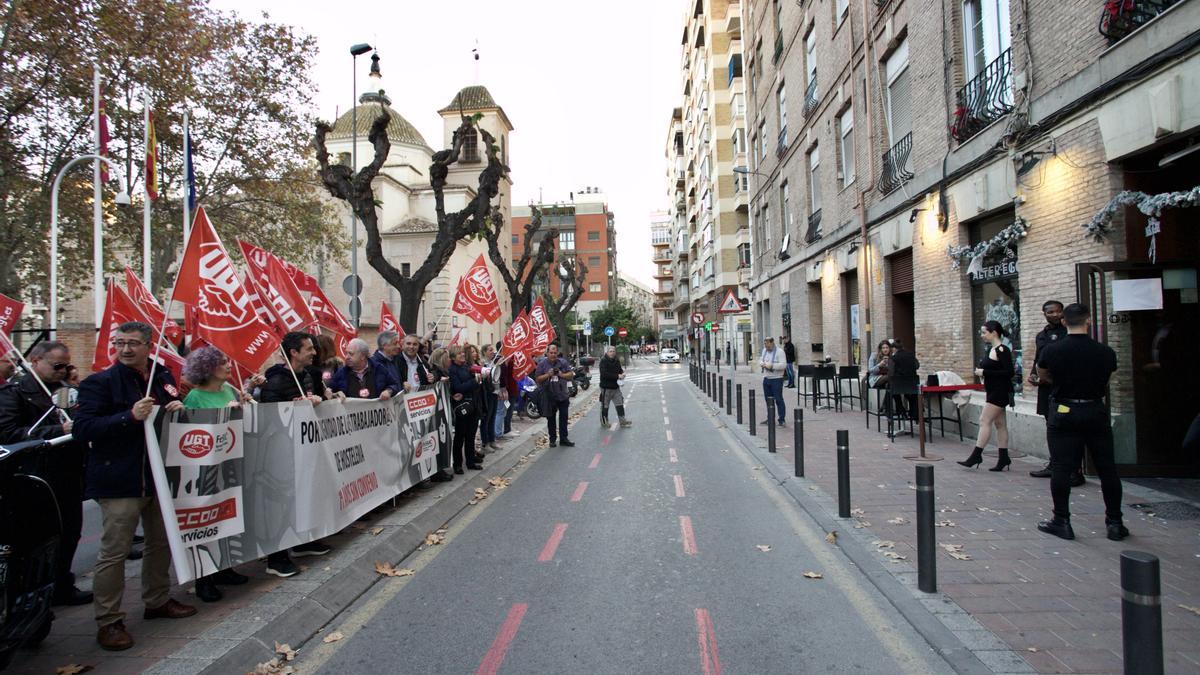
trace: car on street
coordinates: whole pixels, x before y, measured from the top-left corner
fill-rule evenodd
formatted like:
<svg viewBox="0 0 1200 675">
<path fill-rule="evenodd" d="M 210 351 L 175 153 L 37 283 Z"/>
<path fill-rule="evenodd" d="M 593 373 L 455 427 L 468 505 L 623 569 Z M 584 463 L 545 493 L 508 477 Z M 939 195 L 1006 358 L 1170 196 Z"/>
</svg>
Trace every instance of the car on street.
<svg viewBox="0 0 1200 675">
<path fill-rule="evenodd" d="M 678 351 L 672 348 L 663 348 L 659 354 L 659 363 L 680 363 L 680 357 Z"/>
</svg>

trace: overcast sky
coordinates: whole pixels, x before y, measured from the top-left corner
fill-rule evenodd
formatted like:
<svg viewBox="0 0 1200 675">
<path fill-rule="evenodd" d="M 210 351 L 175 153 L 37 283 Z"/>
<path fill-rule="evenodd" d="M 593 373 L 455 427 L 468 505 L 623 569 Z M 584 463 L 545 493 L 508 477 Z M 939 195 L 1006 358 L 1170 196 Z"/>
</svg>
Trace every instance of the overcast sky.
<svg viewBox="0 0 1200 675">
<path fill-rule="evenodd" d="M 509 142 L 515 205 L 539 199 L 539 190 L 546 201 L 567 200 L 569 192 L 595 185 L 607 193 L 617 227 L 618 267 L 653 287 L 648 213 L 667 206 L 663 151 L 671 109 L 680 104 L 679 43 L 686 0 L 518 0 L 514 2 L 472 0 L 379 2 L 312 0 L 213 0 L 212 6 L 254 19 L 266 11 L 272 19 L 299 27 L 317 38 L 320 51 L 315 60 L 318 113 L 326 121 L 349 109 L 352 99 L 350 45 L 364 41 L 379 49 L 384 86 L 395 109 L 416 126 L 435 151 L 441 149 L 441 118 L 436 114 L 462 86 L 485 84 L 516 127 Z M 358 58 L 359 92 L 367 86 L 370 62 L 369 55 Z M 477 41 L 481 55 L 478 80 L 471 52 Z"/>
</svg>

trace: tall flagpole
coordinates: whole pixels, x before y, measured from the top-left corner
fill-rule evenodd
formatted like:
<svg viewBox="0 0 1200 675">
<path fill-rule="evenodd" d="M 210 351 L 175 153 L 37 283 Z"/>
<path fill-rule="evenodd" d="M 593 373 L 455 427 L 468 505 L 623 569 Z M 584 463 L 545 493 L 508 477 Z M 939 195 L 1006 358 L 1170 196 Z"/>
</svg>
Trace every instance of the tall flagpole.
<svg viewBox="0 0 1200 675">
<path fill-rule="evenodd" d="M 154 151 L 151 146 L 150 123 L 150 95 L 146 90 L 144 108 L 144 142 L 146 165 L 143 170 L 145 200 L 143 218 L 143 252 L 142 275 L 144 285 L 149 289 L 153 288 L 151 277 L 151 196 L 150 191 L 152 178 L 146 170 L 149 166 L 149 159 Z M 156 178 L 157 172 L 157 156 L 154 161 Z"/>
<path fill-rule="evenodd" d="M 183 172 L 183 206 L 182 210 L 183 216 L 183 241 L 184 251 L 186 251 L 191 225 L 191 219 L 189 199 L 190 197 L 190 184 L 188 178 L 188 166 L 190 158 L 190 133 L 188 125 L 189 115 L 185 108 L 183 115 L 183 155 L 184 159 Z"/>
<path fill-rule="evenodd" d="M 94 266 L 93 284 L 95 325 L 99 330 L 102 319 L 103 305 L 102 292 L 104 288 L 103 277 L 102 204 L 101 163 L 99 157 L 101 153 L 100 122 L 100 97 L 101 81 L 98 66 L 94 66 L 93 100 L 93 118 L 94 148 L 97 159 L 93 160 L 93 184 L 94 188 L 93 211 L 94 221 L 93 244 Z"/>
</svg>

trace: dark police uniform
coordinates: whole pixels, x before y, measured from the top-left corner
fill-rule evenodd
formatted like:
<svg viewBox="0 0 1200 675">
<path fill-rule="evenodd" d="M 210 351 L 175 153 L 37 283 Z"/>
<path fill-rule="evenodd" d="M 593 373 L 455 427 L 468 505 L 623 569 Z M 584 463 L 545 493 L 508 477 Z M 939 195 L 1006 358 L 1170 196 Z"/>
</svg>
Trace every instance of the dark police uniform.
<svg viewBox="0 0 1200 675">
<path fill-rule="evenodd" d="M 1108 523 L 1121 522 L 1122 486 L 1115 467 L 1113 439 L 1108 408 L 1104 401 L 1110 376 L 1117 368 L 1115 351 L 1083 334 L 1074 334 L 1053 342 L 1042 351 L 1038 365 L 1049 372 L 1052 380 L 1047 423 L 1047 437 L 1051 461 L 1051 488 L 1056 518 L 1069 519 L 1070 476 L 1081 463 L 1085 450 L 1089 450 L 1100 479 Z"/>
<path fill-rule="evenodd" d="M 1056 326 L 1048 323 L 1035 337 L 1035 346 L 1034 367 L 1036 368 L 1046 347 L 1066 338 L 1068 334 L 1066 327 L 1061 322 Z M 1051 386 L 1045 384 L 1039 384 L 1037 390 L 1037 414 L 1046 417 L 1048 410 Z"/>
</svg>

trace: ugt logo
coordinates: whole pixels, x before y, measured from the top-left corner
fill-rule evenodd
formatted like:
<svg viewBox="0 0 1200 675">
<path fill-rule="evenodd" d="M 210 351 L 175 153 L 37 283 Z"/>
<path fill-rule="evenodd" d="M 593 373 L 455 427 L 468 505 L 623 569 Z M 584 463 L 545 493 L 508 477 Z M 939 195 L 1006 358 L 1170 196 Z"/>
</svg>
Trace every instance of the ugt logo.
<svg viewBox="0 0 1200 675">
<path fill-rule="evenodd" d="M 186 457 L 192 459 L 201 459 L 215 448 L 215 440 L 212 434 L 202 429 L 195 429 L 187 432 L 182 435 L 179 442 L 179 451 Z"/>
<path fill-rule="evenodd" d="M 206 328 L 216 331 L 227 331 L 236 330 L 246 326 L 255 319 L 249 297 L 238 280 L 236 272 L 229 257 L 215 241 L 201 244 L 202 253 L 199 265 L 201 291 L 199 307 L 200 311 L 199 321 Z"/>
</svg>

